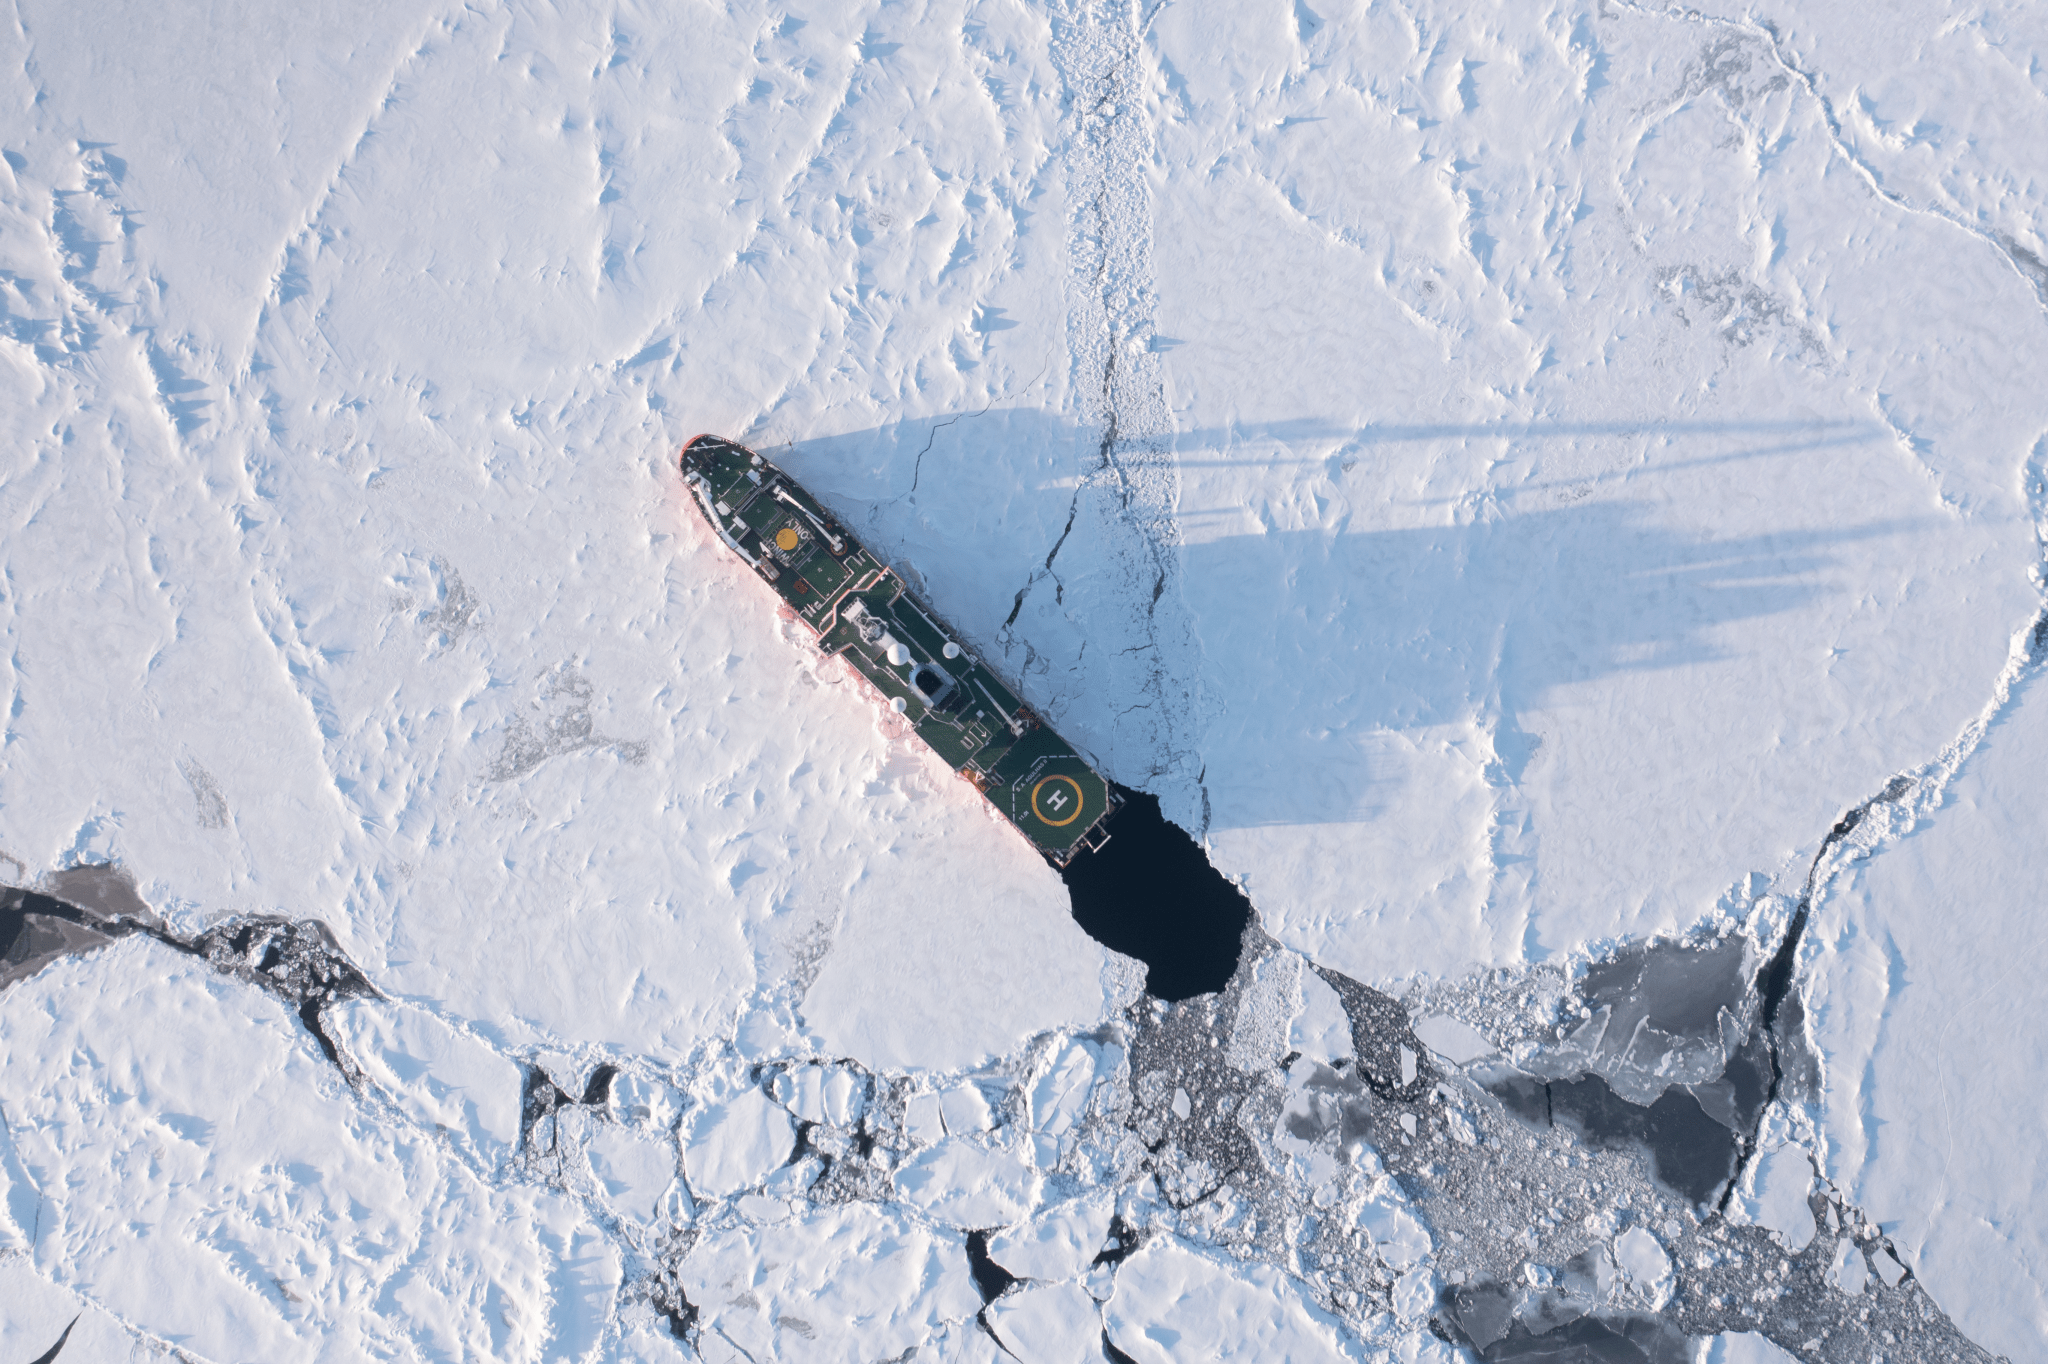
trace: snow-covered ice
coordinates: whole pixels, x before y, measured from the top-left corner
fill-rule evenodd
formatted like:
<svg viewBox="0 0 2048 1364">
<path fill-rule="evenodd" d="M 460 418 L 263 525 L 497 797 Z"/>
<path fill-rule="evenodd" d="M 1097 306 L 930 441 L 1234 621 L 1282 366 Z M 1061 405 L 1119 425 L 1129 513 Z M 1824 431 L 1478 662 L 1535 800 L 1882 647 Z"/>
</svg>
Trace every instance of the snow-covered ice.
<svg viewBox="0 0 2048 1364">
<path fill-rule="evenodd" d="M 757 1089 L 750 1089 L 726 1099 L 705 1105 L 690 1119 L 683 1149 L 683 1166 L 694 1193 L 720 1199 L 756 1186 L 789 1159 L 794 1143 L 794 1129 L 786 1112 Z"/>
<path fill-rule="evenodd" d="M 1713 1338 L 1702 1354 L 1700 1364 L 1782 1364 L 1795 1358 L 1763 1336 L 1746 1332 L 1724 1334 Z"/>
<path fill-rule="evenodd" d="M 594 1174 L 619 1215 L 643 1221 L 656 1217 L 662 1197 L 669 1191 L 677 1175 L 677 1154 L 671 1141 L 644 1135 L 625 1128 L 605 1125 L 593 1132 L 585 1148 Z"/>
<path fill-rule="evenodd" d="M 1025 1223 L 1011 1226 L 988 1240 L 989 1255 L 1018 1278 L 1048 1281 L 1077 1279 L 1085 1273 L 1106 1242 L 1113 1213 L 1113 1200 L 1105 1194 L 1095 1194 L 1052 1208 Z"/>
<path fill-rule="evenodd" d="M 2048 772 L 2048 691 L 2030 680 L 1994 722 L 1935 805 L 1897 844 L 1847 873 L 1817 911 L 1816 930 L 1826 945 L 1815 954 L 1812 991 L 1816 1033 L 1829 1059 L 1823 1113 L 1827 1149 L 1822 1171 L 1881 1225 L 1911 1267 L 1975 1338 L 2015 1360 L 2048 1350 L 2048 1299 L 2031 1275 L 2014 1271 L 2048 1252 L 2035 1210 L 2043 1176 L 2040 1151 L 2014 1119 L 2048 1067 L 2048 988 L 2038 955 L 2048 942 L 2030 890 L 2048 875 L 2048 802 L 2042 799 L 2043 772 Z"/>
<path fill-rule="evenodd" d="M 1928 1330 L 1943 1350 L 2043 1354 L 2038 1153 L 2008 1112 L 2047 1063 L 2032 887 L 2042 881 L 2048 324 L 2048 10 L 2018 3 L 1665 10 L 1612 0 L 1533 5 L 927 0 L 839 7 L 466 4 L 160 6 L 20 0 L 0 46 L 0 881 L 83 902 L 113 862 L 138 879 L 135 922 L 110 941 L 7 909 L 0 1029 L 0 1351 L 34 1359 L 77 1317 L 63 1357 L 637 1359 L 1083 1358 L 1107 1334 L 1130 1358 L 1446 1359 L 1431 1324 L 1684 1332 L 1712 1359 L 1842 1359 L 1859 1332 Z M 1081 932 L 1061 881 L 840 667 L 815 655 L 677 495 L 674 451 L 702 429 L 745 439 L 815 491 L 1113 778 L 1155 795 L 1258 910 L 1228 989 L 1166 1008 L 1139 995 L 1144 970 Z M 1726 1212 L 1675 1196 L 1651 1155 L 1551 1121 L 1556 1087 L 1685 1119 L 1700 1169 L 1728 1153 Z M 294 922 L 375 992 L 295 996 L 223 924 Z M 968 1266 L 968 1232 L 1018 1284 L 986 1301 Z"/>
<path fill-rule="evenodd" d="M 383 1001 L 356 999 L 343 1002 L 326 1015 L 333 1037 L 414 1121 L 464 1135 L 486 1169 L 495 1167 L 519 1140 L 521 1075 L 516 1065 L 485 1044 L 467 1037 L 428 1012 L 393 1008 Z"/>
<path fill-rule="evenodd" d="M 941 1322 L 971 1317 L 979 1305 L 957 1239 L 922 1229 L 904 1213 L 852 1205 L 818 1209 L 800 1219 L 764 1228 L 738 1228 L 704 1239 L 683 1261 L 683 1271 L 706 1336 L 722 1338 L 751 1357 L 859 1361 L 896 1357 L 924 1341 Z"/>
<path fill-rule="evenodd" d="M 1007 1225 L 1021 1219 L 1035 1206 L 1042 1177 L 1024 1152 L 989 1147 L 965 1138 L 952 1137 L 919 1154 L 899 1170 L 895 1181 L 901 1197 L 938 1221 L 968 1229 Z"/>
<path fill-rule="evenodd" d="M 0 1087 L 20 1166 L 33 1183 L 34 1264 L 43 1276 L 154 1336 L 208 1357 L 359 1358 L 371 1353 L 478 1354 L 529 1360 L 584 1357 L 603 1335 L 621 1274 L 620 1254 L 572 1197 L 534 1185 L 500 1187 L 428 1132 L 388 1124 L 363 1107 L 290 1015 L 267 997 L 149 943 L 131 941 L 107 950 L 124 968 L 109 976 L 91 962 L 61 962 L 11 991 L 8 1027 L 0 1035 Z"/>
<path fill-rule="evenodd" d="M 1080 1285 L 1068 1283 L 1032 1288 L 1002 1299 L 989 1310 L 989 1328 L 1009 1352 L 1017 1358 L 1047 1364 L 1094 1364 L 1102 1358 L 1103 1329 L 1098 1304 Z"/>
<path fill-rule="evenodd" d="M 1335 1320 L 1305 1301 L 1287 1277 L 1262 1265 L 1229 1270 L 1181 1246 L 1164 1242 L 1148 1246 L 1130 1258 L 1119 1271 L 1116 1294 L 1103 1309 L 1110 1341 L 1131 1358 L 1146 1364 L 1166 1364 L 1193 1351 L 1218 1360 L 1288 1359 L 1298 1361 L 1340 1361 L 1346 1357 Z"/>
</svg>

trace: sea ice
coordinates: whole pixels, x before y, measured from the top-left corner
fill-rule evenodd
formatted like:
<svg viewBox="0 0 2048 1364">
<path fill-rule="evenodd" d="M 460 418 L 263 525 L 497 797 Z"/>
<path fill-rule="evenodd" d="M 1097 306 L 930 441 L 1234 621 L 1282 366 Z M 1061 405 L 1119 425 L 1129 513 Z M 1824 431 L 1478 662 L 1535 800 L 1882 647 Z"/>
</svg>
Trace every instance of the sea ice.
<svg viewBox="0 0 2048 1364">
<path fill-rule="evenodd" d="M 1116 1293 L 1103 1309 L 1110 1341 L 1141 1364 L 1169 1364 L 1192 1353 L 1219 1360 L 1339 1361 L 1347 1358 L 1333 1318 L 1303 1300 L 1293 1281 L 1277 1270 L 1259 1263 L 1225 1267 L 1167 1238 L 1149 1244 L 1126 1260 L 1118 1272 Z"/>
<path fill-rule="evenodd" d="M 1466 1022 L 1446 1015 L 1429 1015 L 1417 1019 L 1414 1025 L 1416 1036 L 1433 1051 L 1453 1064 L 1462 1065 L 1494 1053 L 1498 1050 L 1490 1040 Z"/>
<path fill-rule="evenodd" d="M 1290 1022 L 1289 1049 L 1325 1062 L 1351 1055 L 1353 1051 L 1350 1023 L 1335 990 L 1314 971 L 1304 970 L 1298 976 L 1303 1008 Z"/>
<path fill-rule="evenodd" d="M 596 1179 L 621 1216 L 644 1222 L 653 1220 L 660 1210 L 658 1204 L 677 1176 L 677 1154 L 672 1142 L 653 1140 L 632 1129 L 610 1124 L 599 1124 L 584 1147 Z"/>
<path fill-rule="evenodd" d="M 786 1112 L 756 1088 L 707 1105 L 687 1120 L 682 1163 L 692 1191 L 697 1197 L 725 1197 L 755 1186 L 791 1157 L 795 1131 Z"/>
<path fill-rule="evenodd" d="M 1104 1245 L 1114 1209 L 1112 1196 L 1106 1192 L 1098 1192 L 1061 1204 L 1020 1225 L 996 1233 L 988 1239 L 988 1253 L 998 1264 L 1019 1278 L 1051 1282 L 1075 1278 L 1085 1273 Z"/>
<path fill-rule="evenodd" d="M 1711 1338 L 1702 1351 L 1700 1364 L 1793 1364 L 1796 1358 L 1760 1333 L 1725 1333 Z"/>
<path fill-rule="evenodd" d="M 1738 1195 L 1744 1214 L 1757 1225 L 1768 1227 L 1789 1250 L 1804 1250 L 1816 1233 L 1817 1225 L 1807 1198 L 1814 1183 L 1812 1158 L 1802 1146 L 1786 1144 L 1761 1154 L 1744 1176 L 1749 1188 Z"/>
<path fill-rule="evenodd" d="M 518 1066 L 488 1046 L 429 1013 L 376 999 L 359 998 L 341 1001 L 323 1014 L 337 1041 L 414 1121 L 464 1135 L 486 1170 L 494 1168 L 519 1140 L 522 1075 Z"/>
<path fill-rule="evenodd" d="M 59 962 L 0 996 L 0 1093 L 21 1165 L 40 1191 L 32 1260 L 38 1272 L 114 1315 L 204 1356 L 343 1359 L 400 1349 L 529 1359 L 578 1357 L 597 1341 L 622 1272 L 618 1252 L 571 1197 L 526 1184 L 494 1188 L 426 1131 L 387 1122 L 361 1106 L 294 1017 L 268 995 L 154 944 L 129 939 L 89 962 Z"/>
<path fill-rule="evenodd" d="M 1070 1042 L 1050 1060 L 1030 1091 L 1031 1122 L 1037 1131 L 1056 1137 L 1070 1130 L 1085 1112 L 1100 1064 L 1101 1048 L 1085 1040 L 1077 1039 Z"/>
<path fill-rule="evenodd" d="M 996 1227 L 1015 1222 L 1028 1213 L 1035 1204 L 1043 1176 L 1025 1157 L 1006 1149 L 988 1147 L 968 1138 L 950 1137 L 907 1161 L 896 1173 L 896 1188 L 907 1202 L 926 1211 L 934 1219 L 966 1229 Z"/>
<path fill-rule="evenodd" d="M 22 882 L 119 859 L 176 933 L 265 914 L 322 922 L 380 992 L 325 1015 L 370 1082 L 353 1091 L 280 998 L 136 937 L 44 968 L 0 993 L 0 1340 L 33 1359 L 60 1313 L 83 1312 L 67 1353 L 176 1348 L 199 1357 L 686 1358 L 677 1329 L 707 1358 L 998 1358 L 951 1221 L 1063 1281 L 997 1301 L 991 1319 L 1080 1314 L 1079 1272 L 1131 1357 L 1449 1357 L 1432 1336 L 1371 1333 L 1425 1311 L 1437 1261 L 1521 1263 L 1485 1222 L 1511 1207 L 1531 1240 L 1603 1244 L 1655 1199 L 1642 1156 L 1499 1120 L 1435 1066 L 1475 1045 L 1385 996 L 1354 1020 L 1320 968 L 1389 989 L 1626 961 L 1701 925 L 1782 924 L 1817 844 L 1850 805 L 1931 764 L 1992 705 L 1989 735 L 1945 791 L 1908 779 L 1877 854 L 1822 876 L 1788 1009 L 1809 1004 L 1826 1087 L 1812 1097 L 1788 1049 L 1781 1112 L 1868 1221 L 1815 1230 L 1794 1276 L 1843 1246 L 1864 1307 L 1956 1321 L 2015 1360 L 2044 1354 L 2038 1155 L 1988 1097 L 2029 1093 L 2048 1060 L 2028 888 L 2040 882 L 2048 724 L 2029 681 L 1999 710 L 2000 671 L 2037 656 L 2042 468 L 2041 7 L 1807 3 L 1771 19 L 1588 4 L 1523 10 L 940 0 L 906 9 L 459 7 L 244 6 L 226 28 L 170 7 L 21 1 L 0 40 L 0 725 L 0 865 Z M 1074 925 L 1060 880 L 787 621 L 677 497 L 673 451 L 706 428 L 769 452 L 898 566 L 1067 738 L 1162 805 L 1245 890 L 1299 982 L 1226 1031 L 1145 1021 L 1129 967 Z M 1714 997 L 1646 975 L 1588 986 L 1596 1023 L 1531 990 L 1483 1024 L 1517 1064 L 1571 1049 L 1621 1094 L 1681 1093 L 1725 1145 L 1733 1099 L 1698 1082 L 1730 1042 Z M 1440 1134 L 1439 1156 L 1493 1200 L 1316 1205 Z M 608 1112 L 568 1102 L 514 1160 L 521 1065 L 580 1075 L 619 1064 Z M 1795 1146 L 1776 1146 L 1738 1193 L 1749 1216 L 1797 1242 Z M 998 1149 L 961 1078 L 1002 1061 L 1033 1128 Z M 687 1229 L 652 1212 L 676 1143 L 704 1203 Z M 1091 1270 L 1111 1191 L 1160 1215 Z M 1675 1277 L 1753 1295 L 1767 1266 L 1680 1257 Z M 1636 1203 L 1554 1220 L 1522 1182 L 1588 1207 L 1621 1172 Z M 1149 1048 L 1136 1077 L 1111 1036 Z"/>
<path fill-rule="evenodd" d="M 2044 1177 L 2043 1154 L 1999 1097 L 2031 1094 L 2048 1063 L 2048 973 L 2038 968 L 2044 937 L 2027 888 L 2048 879 L 2048 805 L 2040 791 L 2048 761 L 2048 693 L 2037 676 L 2027 678 L 1933 807 L 1881 854 L 1847 870 L 1824 894 L 1815 910 L 1810 992 L 1814 1034 L 1824 1058 L 1825 1175 L 1882 1227 L 1928 1289 L 1972 1338 L 2013 1360 L 2048 1351 L 2048 1295 L 2013 1267 L 2048 1253 L 2048 1226 L 2035 1214 Z"/>
<path fill-rule="evenodd" d="M 959 1238 L 933 1232 L 903 1213 L 856 1204 L 810 1209 L 804 1216 L 767 1227 L 737 1227 L 708 1235 L 683 1259 L 682 1274 L 708 1345 L 722 1337 L 754 1359 L 785 1358 L 865 1364 L 873 1359 L 898 1357 L 930 1337 L 942 1323 L 970 1320 L 982 1305 L 969 1277 L 967 1259 Z"/>
<path fill-rule="evenodd" d="M 1027 1288 L 998 1300 L 986 1311 L 990 1328 L 1014 1357 L 1035 1364 L 1097 1364 L 1102 1358 L 1103 1328 L 1099 1305 L 1079 1284 L 1065 1283 Z"/>
</svg>

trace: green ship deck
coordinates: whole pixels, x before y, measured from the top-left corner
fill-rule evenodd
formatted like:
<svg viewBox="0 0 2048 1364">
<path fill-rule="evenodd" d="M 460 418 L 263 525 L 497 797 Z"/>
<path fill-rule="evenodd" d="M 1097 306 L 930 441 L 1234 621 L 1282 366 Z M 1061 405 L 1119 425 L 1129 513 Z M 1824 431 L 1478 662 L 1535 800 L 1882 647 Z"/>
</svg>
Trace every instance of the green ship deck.
<svg viewBox="0 0 2048 1364">
<path fill-rule="evenodd" d="M 1116 806 L 1111 788 L 1064 739 L 1040 722 L 982 660 L 960 644 L 954 632 L 800 486 L 758 455 L 719 436 L 697 436 L 683 448 L 680 463 L 695 500 L 725 544 L 764 579 L 814 635 L 822 652 L 844 658 L 947 764 L 973 785 L 1054 865 L 1063 867 L 1079 852 L 1100 846 L 1108 837 L 1102 823 Z"/>
</svg>

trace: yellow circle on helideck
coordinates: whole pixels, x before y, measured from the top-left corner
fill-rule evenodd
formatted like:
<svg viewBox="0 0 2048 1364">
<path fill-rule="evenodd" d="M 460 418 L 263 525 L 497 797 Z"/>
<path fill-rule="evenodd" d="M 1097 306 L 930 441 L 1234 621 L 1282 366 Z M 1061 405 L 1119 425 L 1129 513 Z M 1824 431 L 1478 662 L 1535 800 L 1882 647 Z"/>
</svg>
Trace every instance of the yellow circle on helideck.
<svg viewBox="0 0 2048 1364">
<path fill-rule="evenodd" d="M 1075 821 L 1081 815 L 1083 802 L 1082 790 L 1074 779 L 1058 773 L 1044 778 L 1034 787 L 1031 798 L 1032 811 L 1041 821 L 1052 827 L 1063 827 Z M 1062 783 L 1073 792 L 1074 807 L 1071 813 L 1060 819 L 1050 818 L 1041 806 L 1041 797 L 1047 787 L 1054 783 Z"/>
<path fill-rule="evenodd" d="M 800 537 L 798 531 L 792 527 L 785 526 L 775 534 L 775 543 L 779 549 L 786 553 L 796 549 L 800 541 Z"/>
</svg>

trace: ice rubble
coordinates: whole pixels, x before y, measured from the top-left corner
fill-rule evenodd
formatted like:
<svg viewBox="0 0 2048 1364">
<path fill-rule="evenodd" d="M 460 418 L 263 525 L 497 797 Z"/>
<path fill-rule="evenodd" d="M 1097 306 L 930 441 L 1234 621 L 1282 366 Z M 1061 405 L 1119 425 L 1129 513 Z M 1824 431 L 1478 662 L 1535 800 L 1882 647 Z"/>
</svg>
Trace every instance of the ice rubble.
<svg viewBox="0 0 2048 1364">
<path fill-rule="evenodd" d="M 381 997 L 341 1004 L 345 1027 L 292 1034 L 299 1055 L 322 1054 L 380 1133 L 410 1131 L 471 1175 L 548 1191 L 593 1218 L 563 1251 L 625 1248 L 627 1259 L 579 1256 L 568 1292 L 571 1321 L 497 1342 L 514 1356 L 641 1340 L 652 1318 L 707 1358 L 796 1349 L 796 1337 L 857 1358 L 877 1341 L 939 1342 L 967 1320 L 953 1298 L 930 1299 L 931 1276 L 891 1266 L 964 1262 L 985 1307 L 973 1316 L 992 1341 L 1011 1336 L 1070 1352 L 1094 1329 L 1053 1307 L 1105 1303 L 1100 1329 L 1132 1358 L 1194 1326 L 1215 1350 L 1322 1349 L 1417 1352 L 1419 1322 L 1496 1360 L 1610 1347 L 1661 1362 L 1685 1339 L 1757 1320 L 1780 1342 L 1807 1332 L 1820 1360 L 1847 1360 L 1875 1337 L 1969 1352 L 1881 1237 L 1838 1200 L 1807 1197 L 1835 1234 L 1781 1259 L 1778 1244 L 1700 1215 L 1704 1189 L 1671 1175 L 1653 1121 L 1648 1148 L 1589 1127 L 1577 1141 L 1553 1117 L 1573 1081 L 1549 1081 L 1547 1106 L 1533 1111 L 1525 1094 L 1547 1057 L 1589 1055 L 1571 1041 L 1516 1045 L 1504 1080 L 1498 1059 L 1457 1072 L 1432 1063 L 1398 1001 L 1310 964 L 1251 929 L 1226 992 L 1177 1004 L 1143 997 L 1090 1040 L 1043 1036 L 1023 1052 L 951 1080 L 868 1075 L 845 1063 L 748 1061 L 739 1036 L 683 1074 L 599 1063 L 578 1086 L 572 1058 L 543 1056 L 518 1068 Z M 42 1162 L 14 1162 L 9 1188 L 16 1219 L 40 1228 L 50 1154 L 75 1159 L 82 1144 L 41 1094 L 8 1092 L 0 1101 L 24 1102 Z M 518 1095 L 519 1149 L 514 1156 L 433 1119 L 494 1068 L 506 1101 Z M 1357 1052 L 1326 1063 L 1277 1048 L 1315 1006 L 1302 981 L 1319 980 L 1343 1006 Z M 783 1306 L 813 1291 L 801 1285 L 759 1294 L 790 1263 L 810 1275 L 877 1235 L 877 1248 L 807 1316 Z M 1593 964 L 1555 1003 L 1567 1017 L 1660 957 L 1656 948 Z M 309 1275 L 275 1280 L 308 1320 L 325 1322 L 346 1285 Z M 215 962 L 214 983 L 265 998 L 264 980 Z M 1781 1155 L 1786 1109 L 1772 1109 L 1771 1136 L 1781 1143 L 1749 1172 L 1755 1190 Z M 484 1320 L 512 1331 L 525 1320 L 511 1302 L 485 1303 Z M 1711 947 L 1682 953 L 1712 987 L 1719 955 Z M 1063 1072 L 1062 1102 L 1039 1107 L 1026 1100 Z M 1179 1301 L 1194 1276 L 1213 1321 Z M 1789 1013 L 1777 1027 L 1780 1054 L 1796 1052 Z M 1162 1264 L 1171 1310 L 1147 1298 Z M 350 1042 L 376 1049 L 368 1065 L 339 1050 Z M 225 1037 L 214 1064 L 233 1066 L 237 1039 Z M 75 959 L 45 969 L 36 983 L 85 966 Z M 1723 1003 L 1756 1018 L 1752 1000 Z M 176 947 L 141 937 L 123 947 Z"/>
<path fill-rule="evenodd" d="M 395 7 L 378 23 L 319 6 L 244 13 L 235 30 L 28 0 L 0 41 L 10 106 L 0 183 L 2 849 L 20 874 L 122 858 L 174 933 L 315 919 L 388 999 L 328 1009 L 362 1088 L 345 1083 L 224 933 L 224 977 L 138 937 L 49 967 L 0 996 L 10 1215 L 39 1289 L 3 1296 L 38 1329 L 83 1313 L 70 1350 L 192 1326 L 190 1350 L 306 1355 L 352 1345 L 647 1358 L 809 1337 L 689 1276 L 897 1226 L 906 1258 L 846 1291 L 874 1339 L 993 1359 L 957 1237 L 895 1191 L 1016 1211 L 1156 1160 L 1091 1269 L 986 1305 L 1020 1338 L 1122 1273 L 1223 1274 L 1219 1244 L 1270 1255 L 1217 1291 L 1219 1305 L 1290 1291 L 1369 1322 L 1343 1349 L 1412 1358 L 1442 1236 L 1540 1209 L 1490 1175 L 1435 1213 L 1375 1182 L 1291 1264 L 1220 1171 L 1271 1147 L 1276 1207 L 1336 1194 L 1368 1149 L 1522 1131 L 1385 1096 L 1474 1054 L 1471 1038 L 1375 1012 L 1361 1035 L 1340 1011 L 1412 972 L 1475 985 L 1460 1024 L 1526 1062 L 1584 947 L 1687 929 L 1733 882 L 1782 907 L 1842 805 L 1935 764 L 1840 851 L 1884 853 L 1851 883 L 1824 881 L 1801 957 L 1828 1071 L 1818 1133 L 1772 1127 L 1731 1197 L 1746 1263 L 1675 1267 L 1751 1293 L 1778 1241 L 1801 1286 L 1866 1265 L 1861 1304 L 1942 1302 L 1971 1335 L 2023 1356 L 2038 1338 L 2009 1266 L 2028 1257 L 2017 1157 L 1970 1105 L 1917 1106 L 1907 1077 L 1931 1066 L 1961 1093 L 2007 1092 L 2033 1056 L 2023 1003 L 1972 993 L 1986 955 L 1941 915 L 1959 885 L 2003 957 L 2033 940 L 2005 922 L 2028 852 L 2024 700 L 1945 799 L 1940 754 L 1978 715 L 2037 600 L 2025 461 L 2041 432 L 2037 9 L 1896 15 L 1819 2 L 1774 21 L 1613 5 L 1529 9 L 934 4 L 835 13 Z M 671 496 L 666 453 L 701 426 L 769 445 L 1019 674 L 1034 704 L 1211 846 L 1290 955 L 1245 1015 L 1129 1012 L 1132 974 L 1072 926 L 1058 882 L 775 625 Z M 1724 1046 L 1659 1051 L 1646 1071 L 1602 1032 L 1579 1039 L 1601 1083 L 1701 1087 Z M 673 1134 L 720 1103 L 753 1115 L 698 1147 L 729 1199 L 698 1209 Z M 503 1077 L 519 1066 L 549 1103 L 508 1160 Z M 137 1206 L 159 1219 L 136 1275 L 101 1275 Z M 1958 1049 L 1949 1025 L 1962 1008 L 2005 1010 L 2001 1048 Z M 1798 1153 L 1830 1142 L 1799 1249 Z M 993 1064 L 1014 1081 L 983 1125 L 963 1086 Z M 149 1069 L 153 1084 L 116 1096 L 82 1058 Z M 1301 1125 L 1226 1136 L 1260 1095 Z M 308 1250 L 293 1231 L 304 1207 L 354 1229 Z M 1650 1168 L 1620 1149 L 1593 1159 L 1650 1199 Z M 308 1258 L 295 1301 L 259 1260 Z M 619 1064 L 609 1104 L 570 1081 Z M 1916 1180 L 1938 1144 L 1945 1202 Z M 892 1274 L 941 1264 L 920 1296 Z"/>
</svg>

